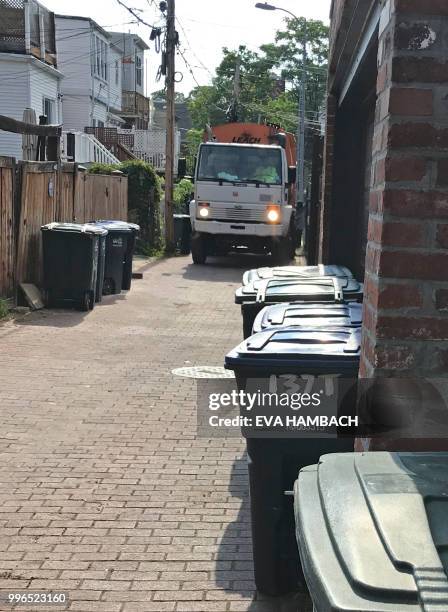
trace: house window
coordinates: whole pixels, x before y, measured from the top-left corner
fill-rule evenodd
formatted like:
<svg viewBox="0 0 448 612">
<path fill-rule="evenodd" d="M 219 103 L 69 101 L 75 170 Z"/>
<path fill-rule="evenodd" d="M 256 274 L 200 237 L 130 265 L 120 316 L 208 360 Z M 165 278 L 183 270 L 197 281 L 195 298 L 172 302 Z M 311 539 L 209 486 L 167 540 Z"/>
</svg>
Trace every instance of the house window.
<svg viewBox="0 0 448 612">
<path fill-rule="evenodd" d="M 93 62 L 93 73 L 104 80 L 107 80 L 107 43 L 97 36 L 94 36 L 93 47 L 94 47 Z"/>
<path fill-rule="evenodd" d="M 142 59 L 139 55 L 136 58 L 136 79 L 137 85 L 141 86 L 142 84 Z"/>
<path fill-rule="evenodd" d="M 52 124 L 56 122 L 55 111 L 55 100 L 54 100 L 47 98 L 43 98 L 43 113 L 47 118 L 47 122 L 48 124 Z"/>
<path fill-rule="evenodd" d="M 115 84 L 118 85 L 119 83 L 119 62 L 117 59 L 115 62 Z"/>
</svg>

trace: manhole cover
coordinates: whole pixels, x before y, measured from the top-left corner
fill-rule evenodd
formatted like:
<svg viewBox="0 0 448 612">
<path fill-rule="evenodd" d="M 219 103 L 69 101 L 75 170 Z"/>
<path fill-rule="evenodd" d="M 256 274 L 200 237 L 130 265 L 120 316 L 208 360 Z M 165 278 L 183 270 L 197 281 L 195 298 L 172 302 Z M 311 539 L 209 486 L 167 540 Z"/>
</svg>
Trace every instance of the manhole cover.
<svg viewBox="0 0 448 612">
<path fill-rule="evenodd" d="M 223 379 L 234 378 L 233 372 L 227 370 L 222 367 L 214 366 L 193 366 L 191 367 L 185 367 L 179 368 L 172 370 L 172 373 L 177 376 L 199 379 L 201 378 L 212 379 Z"/>
</svg>

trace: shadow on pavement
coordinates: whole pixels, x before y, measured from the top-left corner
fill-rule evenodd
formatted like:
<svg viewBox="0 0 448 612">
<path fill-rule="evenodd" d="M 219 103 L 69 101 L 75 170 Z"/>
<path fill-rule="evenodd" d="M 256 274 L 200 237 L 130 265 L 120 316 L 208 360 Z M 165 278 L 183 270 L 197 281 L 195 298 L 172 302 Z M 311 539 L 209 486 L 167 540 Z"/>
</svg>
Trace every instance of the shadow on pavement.
<svg viewBox="0 0 448 612">
<path fill-rule="evenodd" d="M 68 306 L 62 306 L 49 309 L 46 308 L 38 311 L 31 312 L 26 316 L 16 319 L 15 324 L 19 326 L 53 327 L 58 328 L 64 328 L 75 327 L 83 322 L 85 318 L 91 315 L 93 311 L 85 312 L 76 309 L 75 307 L 71 308 Z M 122 293 L 114 295 L 104 296 L 102 302 L 96 304 L 94 310 L 113 305 L 121 301 L 126 300 L 126 293 Z"/>
<path fill-rule="evenodd" d="M 192 263 L 190 259 L 185 269 L 183 277 L 190 280 L 212 282 L 221 282 L 225 281 L 234 282 L 241 282 L 243 272 L 249 269 L 261 267 L 267 267 L 272 265 L 270 257 L 250 254 L 238 254 L 234 253 L 224 257 L 209 257 L 206 264 L 202 265 L 196 265 Z"/>
<path fill-rule="evenodd" d="M 233 465 L 230 481 L 229 491 L 233 497 L 241 499 L 241 505 L 237 516 L 234 521 L 228 525 L 222 538 L 216 560 L 216 585 L 230 594 L 237 594 L 247 601 L 247 612 L 312 612 L 312 603 L 307 593 L 295 593 L 282 597 L 268 597 L 256 591 L 253 576 L 252 546 L 250 534 L 251 526 L 249 492 L 246 453 L 240 458 L 236 459 Z M 232 563 L 230 586 L 228 573 L 222 570 L 230 560 Z M 238 571 L 242 573 L 238 578 Z"/>
</svg>

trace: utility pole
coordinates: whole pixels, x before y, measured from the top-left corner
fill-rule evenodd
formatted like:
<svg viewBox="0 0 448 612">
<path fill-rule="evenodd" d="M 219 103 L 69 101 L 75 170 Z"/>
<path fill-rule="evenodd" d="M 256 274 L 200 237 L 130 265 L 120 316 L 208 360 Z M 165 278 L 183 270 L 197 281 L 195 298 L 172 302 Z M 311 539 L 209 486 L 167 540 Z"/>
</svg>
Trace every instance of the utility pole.
<svg viewBox="0 0 448 612">
<path fill-rule="evenodd" d="M 241 64 L 241 58 L 239 54 L 237 55 L 235 66 L 235 70 L 233 86 L 233 99 L 228 109 L 227 114 L 227 118 L 229 122 L 238 122 L 239 110 L 240 86 Z"/>
<path fill-rule="evenodd" d="M 175 53 L 177 38 L 175 27 L 175 0 L 167 0 L 167 15 L 166 52 L 166 142 L 165 169 L 165 246 L 168 251 L 172 251 L 174 247 L 173 199 L 174 181 L 175 121 Z"/>
<path fill-rule="evenodd" d="M 305 205 L 305 140 L 306 118 L 306 91 L 307 73 L 306 69 L 307 57 L 307 20 L 304 18 L 303 48 L 302 65 L 302 74 L 300 91 L 299 114 L 297 145 L 297 159 L 298 163 L 297 184 L 297 198 L 298 204 Z"/>
</svg>

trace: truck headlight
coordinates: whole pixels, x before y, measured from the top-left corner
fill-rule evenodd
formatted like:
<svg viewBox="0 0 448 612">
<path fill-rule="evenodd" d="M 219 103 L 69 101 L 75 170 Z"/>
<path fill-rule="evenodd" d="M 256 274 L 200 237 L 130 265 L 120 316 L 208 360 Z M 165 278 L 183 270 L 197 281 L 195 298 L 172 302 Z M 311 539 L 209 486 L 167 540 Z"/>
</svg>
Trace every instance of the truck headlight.
<svg viewBox="0 0 448 612">
<path fill-rule="evenodd" d="M 280 220 L 280 207 L 278 206 L 268 206 L 267 209 L 267 218 L 269 223 L 278 223 Z"/>
<path fill-rule="evenodd" d="M 198 213 L 201 218 L 206 219 L 209 215 L 209 204 L 207 203 L 201 203 L 198 208 Z"/>
</svg>

